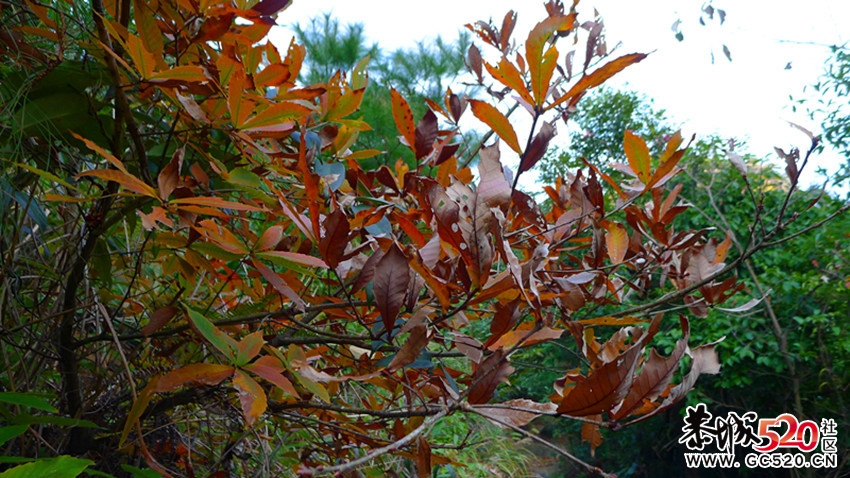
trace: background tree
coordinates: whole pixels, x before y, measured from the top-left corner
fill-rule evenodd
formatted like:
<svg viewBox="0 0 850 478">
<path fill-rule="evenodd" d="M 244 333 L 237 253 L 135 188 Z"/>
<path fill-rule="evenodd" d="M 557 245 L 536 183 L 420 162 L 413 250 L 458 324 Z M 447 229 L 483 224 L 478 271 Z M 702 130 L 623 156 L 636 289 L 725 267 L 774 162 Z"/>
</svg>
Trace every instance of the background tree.
<svg viewBox="0 0 850 478">
<path fill-rule="evenodd" d="M 742 263 L 738 271 L 754 301 L 745 310 L 709 308 L 696 313 L 703 318 L 692 323 L 691 337 L 727 337 L 717 348 L 725 370 L 702 386 L 693 401 L 713 403 L 717 412 L 751 410 L 764 417 L 789 412 L 812 419 L 830 417 L 850 427 L 843 391 L 847 386 L 848 372 L 845 359 L 848 342 L 839 332 L 846 329 L 850 284 L 846 280 L 847 242 L 843 240 L 850 225 L 845 203 L 834 194 L 813 189 L 800 194 L 798 201 L 788 206 L 824 220 L 839 211 L 843 211 L 823 228 L 802 235 L 805 226 L 791 223 L 792 234 L 802 234 L 793 244 L 754 255 Z M 679 215 L 678 222 L 696 230 L 711 228 L 729 231 L 733 247 L 732 255 L 738 254 L 749 234 L 750 220 L 758 215 L 757 209 L 779 211 L 792 182 L 768 160 L 746 154 L 746 145 L 713 137 L 697 140 L 686 154 L 683 173 L 671 181 L 681 188 L 680 198 L 693 207 Z M 623 142 L 626 130 L 634 126 L 643 137 L 669 134 L 672 128 L 662 111 L 654 110 L 648 100 L 635 92 L 602 88 L 587 96 L 572 118 L 582 133 L 574 133 L 567 149 L 547 157 L 541 164 L 542 171 L 568 171 L 580 166 L 572 158 L 583 157 L 603 168 L 628 159 L 609 145 Z M 620 476 L 672 476 L 685 473 L 682 450 L 661 445 L 665 440 L 649 443 L 639 437 L 654 436 L 675 440 L 681 431 L 681 419 L 675 414 L 608 436 L 614 443 L 597 451 L 597 459 Z M 551 393 L 547 383 L 575 352 L 565 344 L 547 343 L 525 349 L 513 360 L 517 370 L 513 393 L 519 396 L 543 397 Z M 733 143 L 747 174 L 730 167 L 726 149 Z M 568 438 L 574 436 L 575 426 L 565 425 L 566 431 L 551 426 L 546 432 Z M 777 218 L 768 214 L 761 220 L 768 225 Z M 843 439 L 841 445 L 844 455 L 849 443 Z"/>
<path fill-rule="evenodd" d="M 460 33 L 455 42 L 447 43 L 440 37 L 419 42 L 416 48 L 385 52 L 377 44 L 367 45 L 363 24 L 342 24 L 327 12 L 324 16 L 312 18 L 306 25 L 296 24 L 294 28 L 298 42 L 304 45 L 311 54 L 305 58 L 305 71 L 301 76 L 306 85 L 326 81 L 337 71 L 352 71 L 360 61 L 368 61 L 370 84 L 363 97 L 357 116 L 368 119 L 371 129 L 361 132 L 356 143 L 360 149 L 382 151 L 378 157 L 363 161 L 363 168 L 374 169 L 381 164 L 392 165 L 400 155 L 413 165 L 412 153 L 399 142 L 390 100 L 390 88 L 394 89 L 408 98 L 414 117 L 421 117 L 427 110 L 425 99 L 441 102 L 448 85 L 458 86 L 458 77 L 466 71 L 463 56 L 471 44 L 469 33 Z M 456 93 L 472 93 L 472 88 L 463 88 Z"/>
</svg>

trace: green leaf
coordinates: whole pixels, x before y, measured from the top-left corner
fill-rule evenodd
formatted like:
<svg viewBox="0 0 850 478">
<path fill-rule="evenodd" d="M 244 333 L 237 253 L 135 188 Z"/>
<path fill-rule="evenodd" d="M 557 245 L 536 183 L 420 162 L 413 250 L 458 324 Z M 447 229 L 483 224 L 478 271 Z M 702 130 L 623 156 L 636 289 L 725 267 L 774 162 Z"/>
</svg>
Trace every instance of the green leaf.
<svg viewBox="0 0 850 478">
<path fill-rule="evenodd" d="M 8 426 L 0 427 L 0 446 L 22 434 L 29 428 L 25 425 L 15 425 L 13 426 Z"/>
<path fill-rule="evenodd" d="M 236 359 L 236 353 L 238 349 L 238 344 L 234 339 L 216 327 L 214 324 L 201 314 L 191 309 L 187 309 L 189 317 L 196 330 L 211 344 L 224 355 L 233 363 Z"/>
<path fill-rule="evenodd" d="M 61 456 L 54 458 L 44 459 L 11 468 L 0 474 L 0 478 L 74 478 L 78 476 L 88 467 L 95 463 L 91 460 L 83 459 L 66 456 Z"/>
<path fill-rule="evenodd" d="M 0 392 L 0 402 L 10 403 L 19 405 L 23 405 L 42 410 L 54 413 L 58 413 L 58 411 L 43 395 L 30 393 L 10 392 Z"/>
<path fill-rule="evenodd" d="M 133 478 L 161 478 L 161 475 L 157 472 L 151 469 L 141 469 L 137 467 L 130 465 L 123 464 L 121 466 L 122 470 L 132 474 Z"/>
</svg>

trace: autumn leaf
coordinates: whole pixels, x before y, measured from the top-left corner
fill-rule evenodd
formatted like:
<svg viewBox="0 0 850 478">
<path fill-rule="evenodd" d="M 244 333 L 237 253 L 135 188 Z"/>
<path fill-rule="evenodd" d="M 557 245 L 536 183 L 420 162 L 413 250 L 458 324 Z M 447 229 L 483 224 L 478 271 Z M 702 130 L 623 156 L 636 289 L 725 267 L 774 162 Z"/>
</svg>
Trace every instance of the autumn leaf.
<svg viewBox="0 0 850 478">
<path fill-rule="evenodd" d="M 297 399 L 301 397 L 289 379 L 286 378 L 283 374 L 285 370 L 279 359 L 270 355 L 263 355 L 253 362 L 244 366 L 243 369 L 251 372 L 268 381 Z"/>
<path fill-rule="evenodd" d="M 208 319 L 198 312 L 189 308 L 187 312 L 191 323 L 200 334 L 204 338 L 226 357 L 232 362 L 234 362 L 238 348 L 237 342 L 231 337 L 222 331 L 213 324 Z"/>
<path fill-rule="evenodd" d="M 147 325 L 142 328 L 140 332 L 143 336 L 147 337 L 160 329 L 168 323 L 175 316 L 182 310 L 177 307 L 169 305 L 158 309 L 154 311 Z"/>
<path fill-rule="evenodd" d="M 198 363 L 188 365 L 172 371 L 160 377 L 156 383 L 154 390 L 157 393 L 161 393 L 170 392 L 186 386 L 195 386 L 204 385 L 211 386 L 216 385 L 231 377 L 236 369 L 231 366 L 219 364 L 205 363 Z"/>
<path fill-rule="evenodd" d="M 242 407 L 243 414 L 247 426 L 252 427 L 260 416 L 264 413 L 267 407 L 267 398 L 265 393 L 261 386 L 253 379 L 242 371 L 237 369 L 234 373 L 233 380 L 233 385 L 237 390 L 240 403 Z"/>
<path fill-rule="evenodd" d="M 624 148 L 628 161 L 629 166 L 641 182 L 645 184 L 649 182 L 650 175 L 651 159 L 649 150 L 644 140 L 632 132 L 627 130 L 624 137 Z"/>
<path fill-rule="evenodd" d="M 391 334 L 395 320 L 401 309 L 408 286 L 409 274 L 409 268 L 408 261 L 404 254 L 394 242 L 392 245 L 378 262 L 375 267 L 373 283 L 373 291 L 376 303 L 381 315 L 385 330 L 389 334 Z"/>
<path fill-rule="evenodd" d="M 234 363 L 237 366 L 244 366 L 258 354 L 262 348 L 265 342 L 261 331 L 257 331 L 246 336 L 237 343 L 237 354 Z"/>
<path fill-rule="evenodd" d="M 390 90 L 393 116 L 398 130 L 401 134 L 407 146 L 414 150 L 415 154 L 416 135 L 412 112 L 408 103 L 399 92 L 392 88 Z"/>
<path fill-rule="evenodd" d="M 179 148 L 174 153 L 170 161 L 160 172 L 157 179 L 159 190 L 159 195 L 162 200 L 167 201 L 173 191 L 179 183 L 180 177 L 180 172 L 185 154 L 185 148 Z"/>
<path fill-rule="evenodd" d="M 538 417 L 542 414 L 551 414 L 555 412 L 557 408 L 556 404 L 550 402 L 546 403 L 540 403 L 527 399 L 513 399 L 493 406 L 487 405 L 478 405 L 474 407 L 475 412 L 480 414 L 492 420 L 498 425 L 504 427 L 505 424 L 517 427 L 523 427 Z"/>
<path fill-rule="evenodd" d="M 319 248 L 320 253 L 326 264 L 332 268 L 336 268 L 341 261 L 348 243 L 349 229 L 348 219 L 342 209 L 338 208 L 326 217 L 322 224 L 323 224 L 324 233 L 320 239 Z"/>
<path fill-rule="evenodd" d="M 516 133 L 508 120 L 498 109 L 483 101 L 470 99 L 469 104 L 471 105 L 473 114 L 480 120 L 486 124 L 512 149 L 518 154 L 522 153 Z"/>
<path fill-rule="evenodd" d="M 504 349 L 498 349 L 480 364 L 476 367 L 472 377 L 472 385 L 468 391 L 468 402 L 471 404 L 480 404 L 487 403 L 492 397 L 497 386 L 502 383 L 507 382 L 508 378 L 515 370 L 508 362 Z"/>
<path fill-rule="evenodd" d="M 387 367 L 387 370 L 392 373 L 414 362 L 419 356 L 421 352 L 427 345 L 429 341 L 427 334 L 427 328 L 423 322 L 412 329 L 406 341 L 395 355 Z"/>
<path fill-rule="evenodd" d="M 584 76 L 560 98 L 547 106 L 546 111 L 560 105 L 565 102 L 568 101 L 590 89 L 600 85 L 627 67 L 633 64 L 641 61 L 649 55 L 644 54 L 628 54 L 620 57 L 605 64 L 591 73 Z"/>
<path fill-rule="evenodd" d="M 609 257 L 614 265 L 622 263 L 625 256 L 628 251 L 629 241 L 629 235 L 626 227 L 619 223 L 605 220 L 601 223 L 606 230 L 605 241 Z"/>
</svg>

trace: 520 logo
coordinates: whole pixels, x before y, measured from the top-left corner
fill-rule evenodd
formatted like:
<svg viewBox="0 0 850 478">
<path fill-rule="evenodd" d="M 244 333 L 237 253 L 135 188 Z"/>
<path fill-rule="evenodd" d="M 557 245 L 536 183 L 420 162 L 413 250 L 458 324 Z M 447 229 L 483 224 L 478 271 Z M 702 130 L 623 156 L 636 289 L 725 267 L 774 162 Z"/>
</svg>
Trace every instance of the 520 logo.
<svg viewBox="0 0 850 478">
<path fill-rule="evenodd" d="M 755 412 L 747 412 L 742 415 L 730 411 L 726 416 L 712 416 L 704 403 L 687 408 L 679 444 L 685 444 L 688 450 L 703 453 L 685 453 L 686 465 L 691 468 L 704 467 L 736 468 L 742 466 L 735 458 L 735 445 L 759 452 L 746 454 L 744 462 L 747 467 L 790 468 L 837 468 L 837 427 L 834 419 L 822 419 L 820 423 L 810 420 L 798 420 L 794 415 L 785 413 L 773 418 L 759 418 Z M 703 452 L 707 446 L 714 444 L 718 452 Z M 812 453 L 819 448 L 819 452 Z"/>
</svg>

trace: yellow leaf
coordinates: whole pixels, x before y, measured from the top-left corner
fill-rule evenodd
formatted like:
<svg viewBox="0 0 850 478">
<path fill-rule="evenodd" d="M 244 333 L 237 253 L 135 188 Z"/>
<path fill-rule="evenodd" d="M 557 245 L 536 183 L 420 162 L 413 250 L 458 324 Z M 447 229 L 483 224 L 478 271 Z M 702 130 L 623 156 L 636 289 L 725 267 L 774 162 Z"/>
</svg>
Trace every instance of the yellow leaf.
<svg viewBox="0 0 850 478">
<path fill-rule="evenodd" d="M 267 397 L 261 386 L 252 378 L 240 370 L 236 370 L 233 379 L 233 385 L 238 391 L 239 398 L 246 424 L 250 427 L 254 425 L 259 417 L 264 413 L 267 407 Z"/>
</svg>

